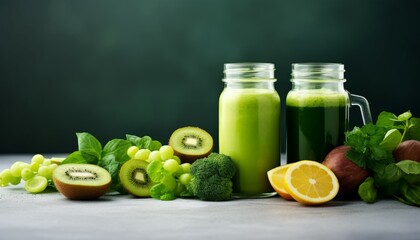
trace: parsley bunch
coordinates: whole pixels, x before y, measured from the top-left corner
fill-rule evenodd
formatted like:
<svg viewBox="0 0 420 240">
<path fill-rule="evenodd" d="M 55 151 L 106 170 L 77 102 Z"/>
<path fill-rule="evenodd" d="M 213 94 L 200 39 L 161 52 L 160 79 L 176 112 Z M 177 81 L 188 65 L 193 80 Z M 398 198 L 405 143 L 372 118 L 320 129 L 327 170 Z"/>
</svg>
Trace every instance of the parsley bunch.
<svg viewBox="0 0 420 240">
<path fill-rule="evenodd" d="M 365 202 L 372 203 L 376 201 L 381 197 L 391 196 L 396 198 L 402 202 L 412 205 L 420 206 L 420 163 L 410 160 L 406 160 L 396 163 L 393 157 L 393 151 L 401 142 L 409 139 L 420 140 L 420 118 L 413 117 L 410 111 L 405 112 L 397 116 L 392 113 L 383 111 L 379 115 L 376 124 L 371 123 L 360 127 L 356 127 L 351 131 L 346 132 L 346 140 L 345 145 L 352 147 L 347 153 L 347 157 L 357 165 L 366 169 L 370 172 L 370 176 L 359 186 L 359 195 Z"/>
</svg>

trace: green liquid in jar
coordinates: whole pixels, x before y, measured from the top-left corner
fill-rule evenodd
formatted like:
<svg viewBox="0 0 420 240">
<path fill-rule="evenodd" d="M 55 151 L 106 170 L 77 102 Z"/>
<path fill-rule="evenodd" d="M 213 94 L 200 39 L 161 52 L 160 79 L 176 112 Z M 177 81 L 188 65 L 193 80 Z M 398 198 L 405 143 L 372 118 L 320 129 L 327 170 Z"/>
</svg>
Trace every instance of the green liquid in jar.
<svg viewBox="0 0 420 240">
<path fill-rule="evenodd" d="M 225 89 L 220 96 L 219 103 L 219 152 L 230 156 L 235 163 L 237 168 L 237 172 L 233 180 L 233 189 L 234 193 L 249 195 L 256 195 L 273 191 L 267 177 L 267 171 L 275 167 L 280 165 L 280 141 L 279 137 L 280 127 L 280 98 L 276 91 L 264 89 Z"/>
<path fill-rule="evenodd" d="M 345 132 L 348 127 L 348 97 L 346 93 L 332 93 L 327 91 L 317 90 L 307 90 L 309 91 L 290 92 L 286 99 L 286 118 L 287 140 L 287 163 L 292 163 L 301 160 L 312 160 L 322 162 L 327 154 L 335 147 L 343 144 L 345 139 Z"/>
</svg>

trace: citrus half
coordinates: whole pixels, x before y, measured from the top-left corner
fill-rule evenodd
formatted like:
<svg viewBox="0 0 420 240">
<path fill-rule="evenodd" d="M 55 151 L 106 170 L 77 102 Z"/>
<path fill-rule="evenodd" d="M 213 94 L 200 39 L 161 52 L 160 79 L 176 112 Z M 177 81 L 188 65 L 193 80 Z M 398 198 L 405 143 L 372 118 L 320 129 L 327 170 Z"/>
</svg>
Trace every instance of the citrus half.
<svg viewBox="0 0 420 240">
<path fill-rule="evenodd" d="M 288 193 L 284 187 L 285 179 L 285 174 L 290 165 L 291 164 L 287 164 L 272 169 L 267 172 L 268 178 L 271 185 L 276 192 L 283 198 L 289 200 L 293 200 L 293 197 Z"/>
<path fill-rule="evenodd" d="M 303 160 L 292 164 L 288 168 L 285 174 L 285 182 L 284 186 L 286 191 L 297 201 L 306 205 L 317 205 L 325 203 L 333 199 L 337 195 L 339 188 L 339 184 L 336 176 L 331 170 L 322 164 L 315 161 L 307 160 Z"/>
</svg>

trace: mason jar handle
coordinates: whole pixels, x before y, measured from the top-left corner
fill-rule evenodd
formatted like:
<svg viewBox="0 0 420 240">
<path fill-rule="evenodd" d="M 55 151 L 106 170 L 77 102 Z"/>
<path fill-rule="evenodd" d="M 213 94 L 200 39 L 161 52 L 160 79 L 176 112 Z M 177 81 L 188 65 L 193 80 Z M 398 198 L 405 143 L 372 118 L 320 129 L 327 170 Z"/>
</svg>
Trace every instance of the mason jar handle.
<svg viewBox="0 0 420 240">
<path fill-rule="evenodd" d="M 365 124 L 372 123 L 372 118 L 370 110 L 369 104 L 366 98 L 362 96 L 349 93 L 351 105 L 354 106 L 358 106 L 360 109 L 364 125 Z"/>
</svg>

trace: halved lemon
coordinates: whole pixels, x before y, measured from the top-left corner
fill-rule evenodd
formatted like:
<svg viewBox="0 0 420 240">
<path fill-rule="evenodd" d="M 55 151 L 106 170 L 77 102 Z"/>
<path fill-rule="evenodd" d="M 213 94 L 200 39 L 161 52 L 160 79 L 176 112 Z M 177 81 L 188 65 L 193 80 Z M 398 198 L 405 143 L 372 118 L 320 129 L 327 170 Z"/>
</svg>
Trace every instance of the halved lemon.
<svg viewBox="0 0 420 240">
<path fill-rule="evenodd" d="M 337 195 L 339 188 L 339 184 L 336 176 L 331 170 L 322 164 L 311 160 L 304 160 L 291 164 L 285 174 L 285 182 L 284 186 L 286 191 L 297 201 L 306 205 L 317 205 L 325 203 L 333 199 Z"/>
<path fill-rule="evenodd" d="M 285 174 L 291 164 L 287 164 L 272 169 L 267 172 L 268 178 L 271 185 L 276 192 L 283 198 L 289 200 L 293 200 L 293 197 L 288 193 L 284 187 L 285 179 Z"/>
</svg>

